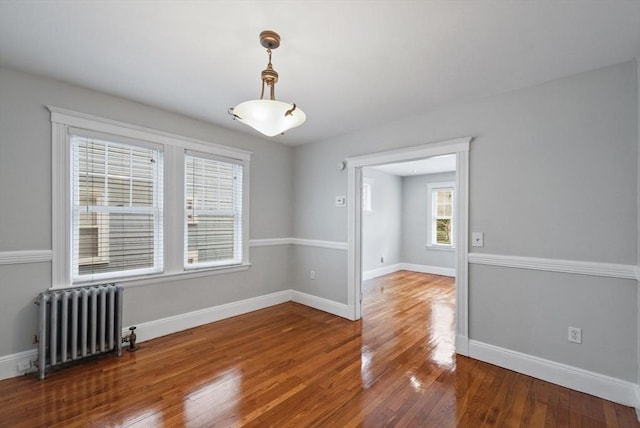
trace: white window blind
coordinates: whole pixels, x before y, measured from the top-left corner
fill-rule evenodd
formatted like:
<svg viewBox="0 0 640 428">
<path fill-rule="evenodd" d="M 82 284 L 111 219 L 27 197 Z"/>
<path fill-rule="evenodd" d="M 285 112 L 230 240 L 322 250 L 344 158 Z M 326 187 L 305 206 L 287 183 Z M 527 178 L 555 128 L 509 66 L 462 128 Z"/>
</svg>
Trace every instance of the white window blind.
<svg viewBox="0 0 640 428">
<path fill-rule="evenodd" d="M 74 282 L 100 280 L 140 274 L 157 273 L 163 271 L 163 153 L 160 149 L 71 135 L 72 157 L 72 197 L 73 201 L 71 250 L 72 256 L 72 278 Z"/>
<path fill-rule="evenodd" d="M 243 213 L 242 208 L 243 166 L 241 161 L 216 157 L 187 151 L 185 157 L 185 243 L 184 264 L 185 268 L 192 268 L 222 266 L 242 263 L 243 257 L 242 221 Z"/>
</svg>

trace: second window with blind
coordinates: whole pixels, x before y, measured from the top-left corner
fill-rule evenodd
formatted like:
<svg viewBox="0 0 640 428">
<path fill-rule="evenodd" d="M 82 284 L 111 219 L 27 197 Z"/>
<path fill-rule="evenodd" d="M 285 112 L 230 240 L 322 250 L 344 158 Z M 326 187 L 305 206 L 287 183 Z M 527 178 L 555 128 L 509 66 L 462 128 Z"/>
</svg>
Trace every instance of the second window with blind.
<svg viewBox="0 0 640 428">
<path fill-rule="evenodd" d="M 187 151 L 185 155 L 185 206 L 184 225 L 185 229 L 184 256 L 185 268 L 212 267 L 230 264 L 239 264 L 242 260 L 242 198 L 243 166 L 235 160 L 220 158 L 207 154 Z"/>
</svg>

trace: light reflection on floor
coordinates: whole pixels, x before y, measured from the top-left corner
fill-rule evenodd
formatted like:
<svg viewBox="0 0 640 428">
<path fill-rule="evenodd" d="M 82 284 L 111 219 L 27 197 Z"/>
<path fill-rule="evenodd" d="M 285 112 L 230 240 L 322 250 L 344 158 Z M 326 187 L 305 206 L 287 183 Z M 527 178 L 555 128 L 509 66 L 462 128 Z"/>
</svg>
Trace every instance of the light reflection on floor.
<svg viewBox="0 0 640 428">
<path fill-rule="evenodd" d="M 454 368 L 455 363 L 455 343 L 453 331 L 454 319 L 454 309 L 450 304 L 438 302 L 434 302 L 431 308 L 432 310 L 430 331 L 432 332 L 432 340 L 435 344 L 431 354 L 431 360 L 437 364 L 449 368 Z"/>
<path fill-rule="evenodd" d="M 158 410 L 153 409 L 149 409 L 139 414 L 137 414 L 127 418 L 122 424 L 121 426 L 127 427 L 130 426 L 145 426 L 152 427 L 163 426 L 162 413 Z"/>
<path fill-rule="evenodd" d="M 449 296 L 443 298 L 438 293 L 432 294 L 426 287 L 426 294 L 420 298 L 424 303 L 423 314 L 409 323 L 402 317 L 389 317 L 383 327 L 378 321 L 381 317 L 382 311 L 402 313 L 405 309 L 401 300 L 395 293 L 404 293 L 403 288 L 388 287 L 383 283 L 373 280 L 365 285 L 365 300 L 363 304 L 363 339 L 366 343 L 368 335 L 377 330 L 376 335 L 383 331 L 387 334 L 387 340 L 378 346 L 372 347 L 370 343 L 361 347 L 361 376 L 362 386 L 366 389 L 373 387 L 381 373 L 376 369 L 382 348 L 393 349 L 397 338 L 418 325 L 423 325 L 427 334 L 424 352 L 424 359 L 450 371 L 455 371 L 455 305 Z M 422 394 L 434 380 L 429 370 L 421 369 L 417 366 L 413 366 L 403 374 L 414 391 Z M 390 361 L 379 362 L 385 365 L 390 365 Z M 427 283 L 418 287 L 424 286 L 428 287 Z"/>
<path fill-rule="evenodd" d="M 362 346 L 361 353 L 361 373 L 362 385 L 365 389 L 369 388 L 372 384 L 374 380 L 374 376 L 371 370 L 371 364 L 373 356 L 373 352 L 366 346 Z"/>
<path fill-rule="evenodd" d="M 411 386 L 413 387 L 416 392 L 422 392 L 423 388 L 422 387 L 422 383 L 414 374 L 410 374 L 410 378 L 409 376 Z"/>
<path fill-rule="evenodd" d="M 231 415 L 235 413 L 236 408 L 240 402 L 241 398 L 242 370 L 237 368 L 231 368 L 219 374 L 216 378 L 194 391 L 185 396 L 185 420 L 190 422 L 199 421 L 215 420 L 223 413 Z M 203 406 L 203 399 L 208 405 Z"/>
</svg>

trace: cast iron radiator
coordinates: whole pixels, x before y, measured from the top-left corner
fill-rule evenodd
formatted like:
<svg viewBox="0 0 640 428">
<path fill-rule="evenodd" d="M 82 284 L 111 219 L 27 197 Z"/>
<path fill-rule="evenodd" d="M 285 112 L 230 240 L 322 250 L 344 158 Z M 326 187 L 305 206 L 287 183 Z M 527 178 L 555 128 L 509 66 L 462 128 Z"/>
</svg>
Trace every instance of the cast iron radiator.
<svg viewBox="0 0 640 428">
<path fill-rule="evenodd" d="M 121 339 L 123 288 L 116 283 L 63 290 L 50 290 L 39 294 L 35 302 L 39 307 L 38 357 L 37 363 L 40 379 L 44 379 L 46 369 L 83 358 L 115 350 L 121 357 L 122 343 Z"/>
</svg>

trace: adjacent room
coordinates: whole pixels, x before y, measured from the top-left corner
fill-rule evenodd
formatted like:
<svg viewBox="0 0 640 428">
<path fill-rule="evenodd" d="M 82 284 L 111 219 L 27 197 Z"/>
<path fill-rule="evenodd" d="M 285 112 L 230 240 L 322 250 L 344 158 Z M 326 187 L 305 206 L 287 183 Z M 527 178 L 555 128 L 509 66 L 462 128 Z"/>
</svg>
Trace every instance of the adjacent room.
<svg viewBox="0 0 640 428">
<path fill-rule="evenodd" d="M 0 0 L 0 426 L 325 426 L 640 426 L 640 212 L 640 1 L 517 1 L 142 1 Z"/>
<path fill-rule="evenodd" d="M 363 280 L 400 270 L 407 270 L 455 277 L 456 249 L 456 224 L 460 221 L 456 216 L 456 155 L 452 154 L 399 163 L 384 164 L 363 168 L 362 189 L 362 259 Z"/>
</svg>

